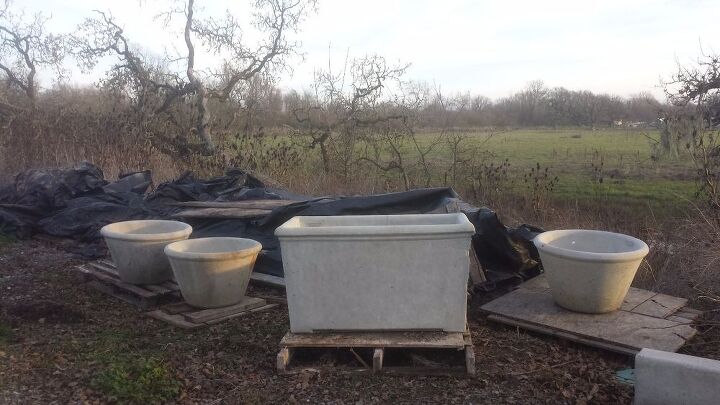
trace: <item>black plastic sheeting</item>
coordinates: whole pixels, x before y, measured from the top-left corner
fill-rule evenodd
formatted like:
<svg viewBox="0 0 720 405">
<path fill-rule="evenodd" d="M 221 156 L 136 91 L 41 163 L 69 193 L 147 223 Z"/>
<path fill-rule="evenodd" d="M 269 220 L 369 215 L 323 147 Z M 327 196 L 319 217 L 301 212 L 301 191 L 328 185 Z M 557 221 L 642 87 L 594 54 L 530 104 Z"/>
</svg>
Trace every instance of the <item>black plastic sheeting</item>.
<svg viewBox="0 0 720 405">
<path fill-rule="evenodd" d="M 457 194 L 451 188 L 432 188 L 366 196 L 316 198 L 299 196 L 283 190 L 267 187 L 261 180 L 242 170 L 230 168 L 225 175 L 207 179 L 197 179 L 190 172 L 173 181 L 160 184 L 151 193 L 152 180 L 150 171 L 130 173 L 111 183 L 105 180 L 100 169 L 86 162 L 74 169 L 31 170 L 18 174 L 12 184 L 0 186 L 0 233 L 13 233 L 23 239 L 37 233 L 76 239 L 79 243 L 76 253 L 91 258 L 107 255 L 99 230 L 102 226 L 113 222 L 136 219 L 167 218 L 181 209 L 171 203 L 190 201 L 235 201 L 261 199 L 299 200 L 295 203 L 274 209 L 270 215 L 261 220 L 241 219 L 189 219 L 194 230 L 191 237 L 231 236 L 255 239 L 264 245 L 256 266 L 256 271 L 279 276 L 283 275 L 279 242 L 274 235 L 275 228 L 296 215 L 315 216 L 389 214 L 414 214 L 447 212 L 447 206 L 459 206 L 476 228 L 473 245 L 490 281 L 484 286 L 491 290 L 497 283 L 518 282 L 534 276 L 539 272 L 539 260 L 531 239 L 543 230 L 526 224 L 512 229 L 502 224 L 494 211 L 487 208 L 475 208 L 461 202 Z"/>
</svg>

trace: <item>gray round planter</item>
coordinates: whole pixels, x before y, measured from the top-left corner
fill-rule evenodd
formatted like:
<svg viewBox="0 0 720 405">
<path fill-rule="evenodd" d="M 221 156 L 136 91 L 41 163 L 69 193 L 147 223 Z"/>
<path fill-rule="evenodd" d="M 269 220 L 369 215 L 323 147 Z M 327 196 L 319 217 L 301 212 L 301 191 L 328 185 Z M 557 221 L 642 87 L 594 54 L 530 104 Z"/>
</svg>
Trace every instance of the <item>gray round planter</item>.
<svg viewBox="0 0 720 405">
<path fill-rule="evenodd" d="M 171 263 L 175 278 L 179 285 L 183 296 L 187 303 L 193 306 L 203 308 L 212 308 L 226 306 L 238 303 L 244 298 L 252 270 L 258 255 L 262 248 L 261 243 L 248 239 L 224 237 L 194 239 L 172 243 L 165 247 L 165 252 Z"/>
<path fill-rule="evenodd" d="M 621 306 L 642 260 L 649 253 L 649 248 L 643 241 L 624 234 L 591 230 L 556 230 L 540 234 L 533 241 L 539 252 L 553 298 L 558 305 L 573 311 L 588 313 L 604 313 L 616 310 Z"/>
<path fill-rule="evenodd" d="M 163 251 L 167 244 L 188 238 L 192 231 L 192 227 L 185 223 L 177 221 L 159 220 L 138 220 L 132 221 L 119 222 L 107 225 L 100 230 L 107 244 L 122 281 L 133 284 L 155 284 L 163 282 L 172 277 L 172 271 L 169 263 Z"/>
</svg>

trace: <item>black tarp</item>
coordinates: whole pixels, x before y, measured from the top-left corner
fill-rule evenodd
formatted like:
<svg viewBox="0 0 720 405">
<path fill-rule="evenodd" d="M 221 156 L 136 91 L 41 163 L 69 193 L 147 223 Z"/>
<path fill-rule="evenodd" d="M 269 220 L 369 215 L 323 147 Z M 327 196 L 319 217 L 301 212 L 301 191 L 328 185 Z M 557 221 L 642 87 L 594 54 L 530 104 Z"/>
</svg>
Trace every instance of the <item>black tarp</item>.
<svg viewBox="0 0 720 405">
<path fill-rule="evenodd" d="M 242 219 L 188 219 L 194 230 L 191 237 L 232 236 L 255 239 L 263 244 L 263 251 L 256 265 L 256 271 L 283 276 L 279 243 L 274 234 L 275 228 L 296 215 L 312 216 L 428 213 L 447 212 L 449 206 L 460 207 L 477 229 L 472 243 L 489 277 L 488 289 L 495 283 L 526 279 L 537 274 L 539 260 L 531 240 L 542 229 L 526 225 L 511 229 L 502 224 L 494 211 L 487 208 L 476 208 L 463 203 L 451 188 L 431 188 L 367 196 L 313 198 L 295 195 L 284 190 L 269 188 L 261 180 L 242 170 L 230 168 L 225 175 L 206 179 L 199 179 L 189 172 L 175 180 L 161 184 L 148 194 L 152 179 L 149 171 L 130 173 L 111 183 L 105 180 L 100 169 L 87 162 L 76 168 L 63 170 L 31 170 L 18 174 L 12 184 L 0 186 L 0 232 L 14 232 L 19 238 L 39 233 L 75 239 L 80 243 L 76 252 L 87 257 L 96 257 L 106 254 L 98 229 L 109 223 L 133 219 L 166 218 L 181 209 L 171 203 L 190 201 L 234 201 L 260 199 L 274 199 L 299 200 L 295 203 L 274 209 L 271 214 L 262 220 Z"/>
</svg>

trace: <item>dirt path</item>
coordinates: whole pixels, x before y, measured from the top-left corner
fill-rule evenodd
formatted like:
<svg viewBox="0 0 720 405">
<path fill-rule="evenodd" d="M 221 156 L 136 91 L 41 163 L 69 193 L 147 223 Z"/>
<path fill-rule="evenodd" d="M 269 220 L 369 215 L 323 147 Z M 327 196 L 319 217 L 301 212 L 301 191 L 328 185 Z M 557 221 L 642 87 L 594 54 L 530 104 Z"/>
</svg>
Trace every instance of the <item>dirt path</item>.
<svg viewBox="0 0 720 405">
<path fill-rule="evenodd" d="M 478 312 L 478 301 L 471 304 L 469 315 L 477 359 L 477 374 L 474 378 L 362 376 L 310 373 L 281 377 L 275 374 L 274 365 L 278 343 L 288 328 L 287 309 L 281 306 L 268 312 L 253 314 L 198 331 L 187 332 L 145 317 L 133 306 L 104 295 L 84 285 L 78 285 L 71 268 L 81 262 L 48 242 L 32 240 L 0 246 L 0 403 L 77 403 L 146 402 L 251 404 L 256 403 L 322 403 L 345 404 L 398 403 L 494 403 L 631 403 L 632 387 L 616 381 L 615 372 L 632 365 L 627 358 L 487 323 Z"/>
</svg>

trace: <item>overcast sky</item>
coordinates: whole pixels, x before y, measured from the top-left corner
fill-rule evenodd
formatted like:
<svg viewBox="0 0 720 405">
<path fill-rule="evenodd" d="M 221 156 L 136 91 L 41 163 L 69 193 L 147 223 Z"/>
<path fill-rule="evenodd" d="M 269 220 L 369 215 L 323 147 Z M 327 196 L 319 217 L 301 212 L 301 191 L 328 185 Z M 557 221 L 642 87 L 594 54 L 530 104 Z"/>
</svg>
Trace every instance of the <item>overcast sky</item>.
<svg viewBox="0 0 720 405">
<path fill-rule="evenodd" d="M 524 87 L 530 80 L 543 80 L 547 85 L 612 93 L 625 96 L 647 91 L 663 97 L 657 85 L 674 71 L 677 60 L 684 63 L 693 61 L 703 46 L 704 51 L 720 50 L 720 0 L 631 0 L 575 1 L 393 0 L 319 0 L 318 12 L 308 17 L 296 38 L 302 42 L 305 62 L 296 61 L 293 75 L 285 74 L 279 82 L 283 88 L 307 89 L 315 68 L 328 66 L 328 56 L 338 68 L 349 51 L 351 57 L 377 53 L 395 62 L 412 64 L 407 77 L 440 85 L 444 92 L 470 92 L 498 99 Z M 160 53 L 178 40 L 179 33 L 160 28 L 151 18 L 159 9 L 159 0 L 16 0 L 15 4 L 33 12 L 39 10 L 52 14 L 52 29 L 70 32 L 93 9 L 110 10 L 124 26 L 129 37 L 147 49 Z M 246 2 L 239 0 L 198 0 L 197 4 L 206 4 L 206 12 L 215 12 L 231 6 L 241 21 L 246 20 Z M 77 83 L 92 82 L 101 72 L 86 76 L 74 72 L 72 80 Z"/>
</svg>

